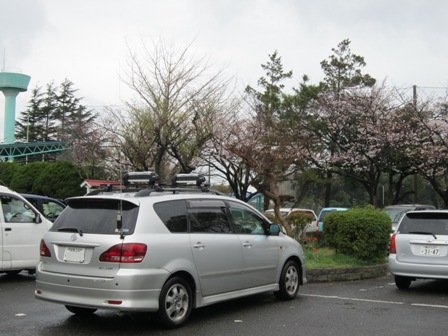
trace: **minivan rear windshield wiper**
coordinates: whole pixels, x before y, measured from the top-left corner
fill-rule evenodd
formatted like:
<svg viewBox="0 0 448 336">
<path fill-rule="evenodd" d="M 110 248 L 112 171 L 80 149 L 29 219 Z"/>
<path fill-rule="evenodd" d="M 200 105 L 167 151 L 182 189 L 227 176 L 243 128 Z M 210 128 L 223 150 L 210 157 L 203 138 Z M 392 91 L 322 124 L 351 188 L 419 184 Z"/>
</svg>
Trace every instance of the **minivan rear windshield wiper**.
<svg viewBox="0 0 448 336">
<path fill-rule="evenodd" d="M 83 236 L 83 234 L 82 230 L 78 229 L 79 228 L 69 227 L 63 227 L 65 228 L 60 228 L 56 231 L 61 232 L 73 232 L 77 233 L 81 236 Z"/>
<path fill-rule="evenodd" d="M 434 233 L 421 231 L 411 231 L 407 233 L 412 234 L 416 234 L 431 235 L 436 239 L 437 239 L 437 237 Z"/>
</svg>

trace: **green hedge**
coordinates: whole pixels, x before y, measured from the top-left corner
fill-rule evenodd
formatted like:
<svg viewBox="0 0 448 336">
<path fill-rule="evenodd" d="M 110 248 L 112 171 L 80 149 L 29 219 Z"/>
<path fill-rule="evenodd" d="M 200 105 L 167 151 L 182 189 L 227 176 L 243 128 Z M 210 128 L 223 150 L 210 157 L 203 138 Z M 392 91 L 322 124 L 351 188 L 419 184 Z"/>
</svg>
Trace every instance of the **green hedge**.
<svg viewBox="0 0 448 336">
<path fill-rule="evenodd" d="M 323 234 L 325 243 L 334 248 L 338 252 L 355 257 L 361 260 L 369 262 L 381 260 L 386 258 L 391 229 L 391 222 L 389 216 L 382 211 L 371 207 L 361 208 L 352 209 L 347 211 L 330 213 L 324 218 L 324 230 Z"/>
<path fill-rule="evenodd" d="M 73 196 L 83 195 L 85 191 L 79 187 L 83 180 L 81 170 L 67 161 L 59 161 L 55 162 L 33 162 L 26 165 L 17 163 L 0 162 L 0 181 L 9 188 L 20 193 L 34 193 L 62 199 Z"/>
</svg>

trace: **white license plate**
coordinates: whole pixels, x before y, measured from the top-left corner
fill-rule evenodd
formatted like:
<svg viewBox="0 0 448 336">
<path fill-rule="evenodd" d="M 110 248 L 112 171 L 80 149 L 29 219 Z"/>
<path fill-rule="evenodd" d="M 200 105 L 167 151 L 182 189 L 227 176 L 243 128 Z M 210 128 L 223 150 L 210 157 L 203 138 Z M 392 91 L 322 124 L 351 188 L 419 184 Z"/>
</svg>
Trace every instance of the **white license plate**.
<svg viewBox="0 0 448 336">
<path fill-rule="evenodd" d="M 440 255 L 440 251 L 438 247 L 424 246 L 423 245 L 420 249 L 420 255 L 429 256 L 438 256 Z"/>
<path fill-rule="evenodd" d="M 85 248 L 73 247 L 66 247 L 64 253 L 63 261 L 68 262 L 74 262 L 83 263 L 85 259 Z"/>
</svg>

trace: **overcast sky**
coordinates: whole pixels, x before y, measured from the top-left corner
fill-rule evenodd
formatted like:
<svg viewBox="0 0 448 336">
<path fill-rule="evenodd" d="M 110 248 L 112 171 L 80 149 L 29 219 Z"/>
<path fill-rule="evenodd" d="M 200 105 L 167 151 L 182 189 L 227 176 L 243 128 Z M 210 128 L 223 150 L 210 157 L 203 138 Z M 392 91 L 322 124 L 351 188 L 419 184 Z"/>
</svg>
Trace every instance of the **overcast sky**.
<svg viewBox="0 0 448 336">
<path fill-rule="evenodd" d="M 87 106 L 119 105 L 133 97 L 120 79 L 124 75 L 129 46 L 134 49 L 143 42 L 150 46 L 153 41 L 161 39 L 180 46 L 191 44 L 195 55 L 208 57 L 210 63 L 226 72 L 227 76 L 236 76 L 243 87 L 248 84 L 255 86 L 258 78 L 263 74 L 260 65 L 266 62 L 269 54 L 277 49 L 286 70 L 293 70 L 296 84 L 305 73 L 316 83 L 323 78 L 319 62 L 331 55 L 331 49 L 345 38 L 350 39 L 352 52 L 363 56 L 367 64 L 365 71 L 380 81 L 386 80 L 389 85 L 401 87 L 417 86 L 442 88 L 448 86 L 447 66 L 448 62 L 448 1 L 439 0 L 125 0 L 0 0 L 0 70 L 26 73 L 32 76 L 28 92 L 20 94 L 17 100 L 17 114 L 25 109 L 32 88 L 52 82 L 59 84 L 66 78 L 73 82 Z M 3 120 L 4 100 L 1 94 L 0 116 Z"/>
</svg>

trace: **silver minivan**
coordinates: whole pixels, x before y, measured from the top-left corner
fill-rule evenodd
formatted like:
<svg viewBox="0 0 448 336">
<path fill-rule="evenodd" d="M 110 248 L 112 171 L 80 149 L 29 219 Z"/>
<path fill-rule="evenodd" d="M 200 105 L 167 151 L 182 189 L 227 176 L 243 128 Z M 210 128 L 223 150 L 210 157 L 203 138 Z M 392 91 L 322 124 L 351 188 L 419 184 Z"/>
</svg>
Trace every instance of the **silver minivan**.
<svg viewBox="0 0 448 336">
<path fill-rule="evenodd" d="M 142 193 L 87 196 L 68 199 L 66 208 L 43 239 L 40 246 L 41 259 L 37 269 L 35 298 L 62 304 L 73 314 L 90 314 L 99 309 L 158 312 L 159 319 L 166 327 L 176 327 L 184 324 L 193 308 L 248 295 L 272 291 L 281 299 L 295 299 L 300 285 L 306 282 L 303 251 L 299 243 L 280 232 L 279 226 L 272 223 L 260 213 L 245 203 L 234 198 L 206 193 L 164 191 L 160 190 Z"/>
</svg>

